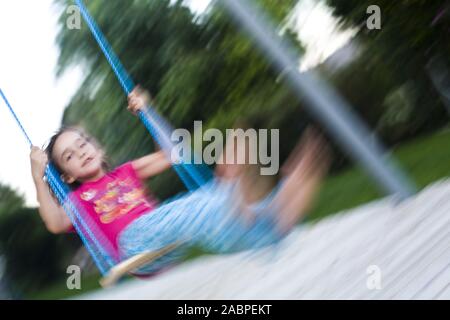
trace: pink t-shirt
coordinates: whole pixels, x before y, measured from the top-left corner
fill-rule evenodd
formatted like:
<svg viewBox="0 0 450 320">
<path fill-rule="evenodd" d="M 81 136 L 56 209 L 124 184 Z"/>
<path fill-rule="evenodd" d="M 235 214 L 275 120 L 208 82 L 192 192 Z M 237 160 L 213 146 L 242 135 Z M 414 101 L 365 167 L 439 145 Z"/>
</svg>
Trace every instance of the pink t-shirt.
<svg viewBox="0 0 450 320">
<path fill-rule="evenodd" d="M 84 183 L 71 194 L 82 206 L 91 219 L 96 224 L 117 251 L 117 239 L 120 232 L 130 223 L 140 216 L 153 210 L 156 205 L 156 201 L 153 197 L 149 197 L 146 192 L 145 188 L 136 173 L 131 162 L 128 162 L 118 167 L 101 178 L 97 181 Z"/>
</svg>

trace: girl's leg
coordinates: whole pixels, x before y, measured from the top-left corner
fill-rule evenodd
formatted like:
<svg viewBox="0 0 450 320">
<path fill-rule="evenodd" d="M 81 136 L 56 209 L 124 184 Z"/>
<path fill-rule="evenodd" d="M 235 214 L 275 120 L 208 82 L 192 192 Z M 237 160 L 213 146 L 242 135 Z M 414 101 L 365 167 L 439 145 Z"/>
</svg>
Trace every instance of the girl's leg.
<svg viewBox="0 0 450 320">
<path fill-rule="evenodd" d="M 283 177 L 282 182 L 275 192 L 272 192 L 271 202 L 265 201 L 266 206 L 268 211 L 275 213 L 279 231 L 284 234 L 290 230 L 309 210 L 313 202 L 321 181 L 327 170 L 330 162 L 329 151 L 322 137 L 313 130 L 309 128 L 302 138 L 299 144 L 292 153 L 283 169 Z M 264 181 L 257 174 L 249 175 L 242 170 L 239 177 L 242 194 L 255 194 L 261 197 L 261 185 L 264 185 Z M 242 197 L 243 205 L 246 208 L 255 201 L 248 201 L 252 196 Z M 247 212 L 250 210 L 246 209 L 242 211 L 248 216 L 253 216 Z"/>
<path fill-rule="evenodd" d="M 274 243 L 282 239 L 307 212 L 311 206 L 321 181 L 329 165 L 329 152 L 323 139 L 311 129 L 308 129 L 301 142 L 295 149 L 283 170 L 283 179 L 279 186 L 270 192 L 273 187 L 273 183 L 270 178 L 259 176 L 258 167 L 245 164 L 226 164 L 221 167 L 221 172 L 229 180 L 231 176 L 237 183 L 234 192 L 231 196 L 232 200 L 239 208 L 233 212 L 240 217 L 235 217 L 235 223 L 227 226 L 227 231 L 220 234 L 222 238 L 218 236 L 218 246 L 216 250 L 220 252 L 257 248 Z M 248 151 L 247 147 L 238 144 L 238 148 L 244 148 L 247 155 Z"/>
<path fill-rule="evenodd" d="M 179 248 L 155 261 L 139 271 L 148 273 L 157 271 L 180 260 L 186 252 L 189 247 L 198 246 L 215 253 L 230 253 L 265 246 L 281 240 L 281 234 L 274 232 L 272 215 L 265 215 L 265 206 L 260 206 L 257 210 L 259 215 L 254 222 L 248 224 L 239 213 L 241 208 L 237 205 L 239 198 L 239 187 L 235 182 L 216 180 L 196 191 L 171 202 L 162 205 L 153 211 L 137 219 L 120 236 L 119 244 L 125 258 L 147 251 L 155 251 L 174 243 L 180 243 Z"/>
<path fill-rule="evenodd" d="M 130 224 L 121 234 L 119 240 L 119 246 L 124 258 L 127 258 L 146 251 L 155 251 L 175 243 L 179 245 L 177 249 L 152 263 L 144 269 L 139 270 L 147 273 L 154 272 L 183 258 L 189 247 L 198 246 L 208 247 L 207 243 L 212 243 L 219 229 L 229 221 L 229 213 L 233 210 L 229 202 L 233 183 L 225 183 L 214 180 L 193 192 L 161 205 L 151 212 L 142 216 Z"/>
<path fill-rule="evenodd" d="M 216 167 L 216 177 L 222 181 L 227 182 L 231 181 L 239 186 L 238 193 L 234 195 L 235 200 L 240 209 L 239 212 L 244 220 L 248 223 L 252 222 L 254 218 L 248 209 L 248 204 L 255 203 L 266 197 L 276 184 L 274 176 L 260 176 L 259 171 L 261 167 L 257 164 L 249 164 L 250 154 L 251 149 L 246 140 L 235 136 L 228 136 L 223 154 L 220 156 L 220 160 Z M 243 130 L 247 129 L 244 125 Z"/>
<path fill-rule="evenodd" d="M 155 270 L 179 260 L 189 246 L 198 245 L 210 250 L 221 253 L 233 252 L 265 246 L 281 240 L 285 234 L 302 216 L 309 207 L 320 181 L 328 166 L 328 158 L 322 140 L 309 134 L 305 139 L 298 154 L 294 154 L 295 160 L 286 172 L 283 183 L 262 202 L 248 201 L 242 195 L 246 193 L 252 194 L 259 185 L 254 183 L 255 188 L 249 188 L 252 184 L 247 181 L 255 178 L 245 171 L 245 165 L 226 167 L 222 178 L 213 180 L 205 186 L 176 200 L 162 205 L 152 212 L 141 217 L 125 230 L 120 239 L 120 245 L 127 255 L 133 255 L 147 250 L 154 251 L 176 242 L 183 243 L 178 249 L 158 260 L 150 267 Z M 243 211 L 252 216 L 250 220 L 242 215 L 243 207 L 249 210 Z"/>
<path fill-rule="evenodd" d="M 299 144 L 291 155 L 284 172 L 283 184 L 279 189 L 273 200 L 274 204 L 279 210 L 278 216 L 279 226 L 282 232 L 287 232 L 300 220 L 307 214 L 313 203 L 321 182 L 329 167 L 330 161 L 330 151 L 323 138 L 311 129 L 308 129 Z"/>
</svg>

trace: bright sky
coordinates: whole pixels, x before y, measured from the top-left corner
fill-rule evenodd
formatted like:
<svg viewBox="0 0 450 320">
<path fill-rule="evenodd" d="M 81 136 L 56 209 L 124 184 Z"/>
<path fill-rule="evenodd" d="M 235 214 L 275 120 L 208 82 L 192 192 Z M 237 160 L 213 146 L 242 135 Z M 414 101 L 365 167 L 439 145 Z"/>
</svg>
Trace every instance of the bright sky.
<svg viewBox="0 0 450 320">
<path fill-rule="evenodd" d="M 0 38 L 2 42 L 0 53 L 0 86 L 18 115 L 35 145 L 41 146 L 59 126 L 64 106 L 69 102 L 81 79 L 81 71 L 73 70 L 67 73 L 64 78 L 56 81 L 54 73 L 58 52 L 54 41 L 57 30 L 56 20 L 57 16 L 55 9 L 52 5 L 52 0 L 2 0 L 0 4 Z M 26 196 L 27 204 L 36 204 L 34 189 L 30 172 L 29 157 L 29 147 L 3 102 L 0 100 L 0 148 L 1 152 L 0 161 L 0 181 L 11 186 Z"/>
<path fill-rule="evenodd" d="M 294 23 L 299 36 L 306 48 L 306 52 L 302 59 L 300 70 L 305 70 L 312 67 L 325 60 L 337 50 L 346 44 L 355 34 L 357 30 L 340 30 L 338 22 L 331 14 L 331 10 L 322 1 L 312 0 L 301 0 L 293 15 Z"/>
<path fill-rule="evenodd" d="M 82 80 L 81 67 L 71 70 L 65 74 L 63 78 L 56 80 L 54 76 L 58 50 L 54 42 L 57 30 L 57 22 L 58 14 L 52 4 L 52 0 L 1 0 L 0 5 L 0 39 L 2 43 L 0 51 L 0 85 L 32 139 L 35 145 L 41 146 L 59 126 L 64 108 L 70 100 Z M 8 184 L 25 196 L 28 205 L 36 205 L 35 193 L 30 171 L 28 146 L 25 140 L 3 102 L 0 100 L 0 182 Z M 302 4 L 298 7 L 298 16 L 297 23 L 302 41 L 306 43 L 308 50 L 301 67 L 307 68 L 315 65 L 348 41 L 351 34 L 336 32 L 336 22 L 331 17 L 325 6 L 319 4 L 314 0 L 302 0 Z M 202 12 L 211 0 L 187 0 L 195 11 Z"/>
</svg>

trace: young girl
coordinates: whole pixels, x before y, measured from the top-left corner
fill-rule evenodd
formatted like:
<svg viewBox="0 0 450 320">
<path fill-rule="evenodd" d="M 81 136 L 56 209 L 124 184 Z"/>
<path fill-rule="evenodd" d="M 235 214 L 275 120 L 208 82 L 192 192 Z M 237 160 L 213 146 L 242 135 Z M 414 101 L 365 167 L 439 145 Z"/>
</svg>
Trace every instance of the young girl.
<svg viewBox="0 0 450 320">
<path fill-rule="evenodd" d="M 148 273 L 156 272 L 180 259 L 190 246 L 199 246 L 211 252 L 226 253 L 267 246 L 281 240 L 304 215 L 310 206 L 320 182 L 328 167 L 328 157 L 321 138 L 309 130 L 282 170 L 282 182 L 269 193 L 261 191 L 262 180 L 251 174 L 247 165 L 225 164 L 217 165 L 215 179 L 196 190 L 158 206 L 155 200 L 145 192 L 143 181 L 158 174 L 171 167 L 171 161 L 160 151 L 126 163 L 110 171 L 105 168 L 103 152 L 91 138 L 77 128 L 63 128 L 52 137 L 46 151 L 33 147 L 30 155 L 33 179 L 36 187 L 40 214 L 48 230 L 53 233 L 62 233 L 72 229 L 71 221 L 52 195 L 43 179 L 46 165 L 49 160 L 57 167 L 63 180 L 72 188 L 71 197 L 83 206 L 85 211 L 124 259 L 145 251 L 155 251 L 173 243 L 182 242 L 177 248 L 138 271 Z M 134 113 L 146 107 L 149 95 L 136 88 L 129 96 L 128 109 Z"/>
</svg>

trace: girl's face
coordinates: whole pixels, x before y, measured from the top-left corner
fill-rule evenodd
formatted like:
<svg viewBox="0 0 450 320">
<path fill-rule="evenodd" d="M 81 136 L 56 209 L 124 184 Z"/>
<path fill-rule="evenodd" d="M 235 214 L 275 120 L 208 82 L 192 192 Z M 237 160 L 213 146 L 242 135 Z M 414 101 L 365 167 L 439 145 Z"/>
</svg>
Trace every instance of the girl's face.
<svg viewBox="0 0 450 320">
<path fill-rule="evenodd" d="M 66 131 L 59 136 L 56 141 L 53 150 L 53 161 L 55 161 L 64 172 L 63 177 L 65 181 L 70 184 L 76 181 L 82 182 L 86 182 L 91 180 L 95 180 L 101 177 L 104 173 L 102 165 L 103 161 L 103 153 L 95 145 L 88 141 L 88 139 L 78 132 L 74 131 Z"/>
</svg>

